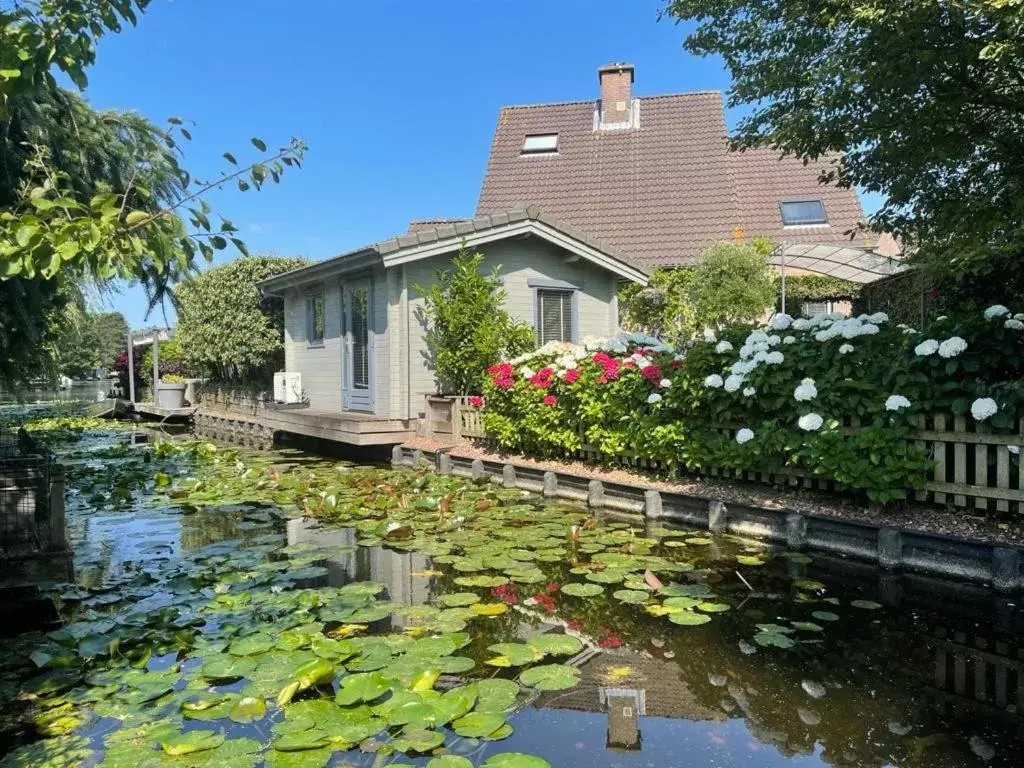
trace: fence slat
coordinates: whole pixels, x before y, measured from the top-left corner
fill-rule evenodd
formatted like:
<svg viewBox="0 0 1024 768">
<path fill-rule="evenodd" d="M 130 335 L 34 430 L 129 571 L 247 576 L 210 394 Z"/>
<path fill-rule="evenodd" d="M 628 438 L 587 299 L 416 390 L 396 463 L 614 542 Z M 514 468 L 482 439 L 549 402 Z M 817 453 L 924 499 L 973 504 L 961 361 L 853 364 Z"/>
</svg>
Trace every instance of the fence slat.
<svg viewBox="0 0 1024 768">
<path fill-rule="evenodd" d="M 997 489 L 1004 490 L 1010 488 L 1010 452 L 1007 446 L 998 446 L 995 448 L 996 460 L 996 485 Z M 1009 511 L 1009 503 L 1003 499 L 996 502 L 996 510 L 1000 512 L 1005 512 Z"/>
<path fill-rule="evenodd" d="M 974 446 L 974 456 L 975 486 L 988 486 L 988 467 L 989 445 L 979 443 Z M 979 510 L 987 510 L 988 506 L 987 500 L 982 497 L 975 497 L 975 508 Z M 989 430 L 984 424 L 976 424 L 976 431 L 981 434 L 987 433 Z"/>
<path fill-rule="evenodd" d="M 935 439 L 932 443 L 934 453 L 935 467 L 933 472 L 934 480 L 939 483 L 944 483 L 948 482 L 946 463 L 946 442 Z M 941 415 L 935 415 L 933 427 L 937 433 L 943 433 L 945 430 L 945 416 Z M 939 504 L 945 504 L 946 500 L 944 493 L 934 493 L 934 501 Z"/>
<path fill-rule="evenodd" d="M 967 444 L 955 439 L 960 435 L 956 434 L 954 440 L 954 483 L 958 485 L 966 485 L 967 471 Z M 954 433 L 962 433 L 967 432 L 966 418 L 962 416 L 955 416 L 954 421 Z M 954 506 L 966 506 L 967 502 L 966 496 L 961 494 L 954 494 Z"/>
</svg>

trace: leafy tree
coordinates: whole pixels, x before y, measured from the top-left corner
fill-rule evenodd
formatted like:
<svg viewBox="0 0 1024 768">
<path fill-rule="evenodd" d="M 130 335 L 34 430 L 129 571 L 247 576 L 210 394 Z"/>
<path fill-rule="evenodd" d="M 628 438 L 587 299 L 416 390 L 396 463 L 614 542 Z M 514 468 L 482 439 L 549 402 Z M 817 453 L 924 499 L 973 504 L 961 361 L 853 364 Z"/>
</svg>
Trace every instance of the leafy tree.
<svg viewBox="0 0 1024 768">
<path fill-rule="evenodd" d="M 943 272 L 964 273 L 986 260 L 1003 255 L 1017 270 L 1024 247 L 1024 85 L 1024 4 L 1019 0 L 975 0 L 966 3 L 941 0 L 865 0 L 843 3 L 810 3 L 793 0 L 671 0 L 664 11 L 676 20 L 698 22 L 685 47 L 697 54 L 722 56 L 733 77 L 730 105 L 751 107 L 751 113 L 740 122 L 733 142 L 737 148 L 768 145 L 810 161 L 830 162 L 821 180 L 883 193 L 886 201 L 870 221 L 877 229 L 891 229 L 919 252 L 918 258 Z"/>
<path fill-rule="evenodd" d="M 93 313 L 90 318 L 96 342 L 96 364 L 107 368 L 112 367 L 120 352 L 124 346 L 129 328 L 128 322 L 120 312 Z"/>
<path fill-rule="evenodd" d="M 440 393 L 464 395 L 480 393 L 485 370 L 505 357 L 514 357 L 534 347 L 536 342 L 533 328 L 527 323 L 514 321 L 502 307 L 505 295 L 499 276 L 500 268 L 496 266 L 488 273 L 480 272 L 485 256 L 462 249 L 451 261 L 451 268 L 439 271 L 435 282 L 428 286 L 416 285 L 412 288 L 424 298 L 423 305 L 416 310 L 417 318 L 426 329 L 426 343 Z"/>
<path fill-rule="evenodd" d="M 727 323 L 755 320 L 761 317 L 767 309 L 774 305 L 776 293 L 772 274 L 763 249 L 755 245 L 743 245 L 728 243 L 718 243 L 703 254 L 699 263 L 694 269 L 693 278 L 686 291 L 698 327 L 719 327 Z"/>
<path fill-rule="evenodd" d="M 262 296 L 257 286 L 260 281 L 309 264 L 305 259 L 268 256 L 251 256 L 205 270 L 193 279 L 180 285 L 177 290 L 178 320 L 176 340 L 181 352 L 181 360 L 189 372 L 221 384 L 246 388 L 270 386 L 274 372 L 283 368 L 283 301 L 279 298 Z"/>
</svg>

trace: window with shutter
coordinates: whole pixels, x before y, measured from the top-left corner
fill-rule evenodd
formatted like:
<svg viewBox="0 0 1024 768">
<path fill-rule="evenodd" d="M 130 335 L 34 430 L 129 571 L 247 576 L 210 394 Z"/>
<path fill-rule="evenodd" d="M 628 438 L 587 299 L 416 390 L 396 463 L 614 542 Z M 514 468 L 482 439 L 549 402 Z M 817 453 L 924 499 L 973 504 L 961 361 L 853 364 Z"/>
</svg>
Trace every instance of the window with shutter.
<svg viewBox="0 0 1024 768">
<path fill-rule="evenodd" d="M 559 341 L 572 342 L 574 338 L 572 303 L 572 291 L 562 290 L 539 289 L 537 293 L 538 311 L 538 325 L 537 332 L 539 344 L 543 345 L 551 341 Z"/>
<path fill-rule="evenodd" d="M 325 305 L 324 294 L 320 292 L 306 297 L 307 342 L 310 346 L 323 344 L 325 327 Z"/>
</svg>

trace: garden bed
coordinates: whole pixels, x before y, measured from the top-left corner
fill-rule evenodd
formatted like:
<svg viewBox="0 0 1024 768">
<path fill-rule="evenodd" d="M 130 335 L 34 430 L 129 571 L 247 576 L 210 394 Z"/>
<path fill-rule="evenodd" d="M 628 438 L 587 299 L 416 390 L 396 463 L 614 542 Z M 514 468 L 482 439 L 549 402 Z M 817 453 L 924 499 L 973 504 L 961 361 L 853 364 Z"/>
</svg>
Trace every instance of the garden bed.
<svg viewBox="0 0 1024 768">
<path fill-rule="evenodd" d="M 815 490 L 764 486 L 760 484 L 728 479 L 691 477 L 675 482 L 618 467 L 602 467 L 580 461 L 538 460 L 524 455 L 493 451 L 466 442 L 453 447 L 445 441 L 418 438 L 406 443 L 404 447 L 430 454 L 442 449 L 454 456 L 527 466 L 597 479 L 607 483 L 637 484 L 652 489 L 704 498 L 713 498 L 728 504 L 742 504 L 814 515 L 823 515 L 911 532 L 921 532 L 962 538 L 985 543 L 1024 546 L 1024 523 L 1013 522 L 949 511 L 933 505 L 911 502 L 883 507 L 870 506 L 861 500 Z"/>
</svg>

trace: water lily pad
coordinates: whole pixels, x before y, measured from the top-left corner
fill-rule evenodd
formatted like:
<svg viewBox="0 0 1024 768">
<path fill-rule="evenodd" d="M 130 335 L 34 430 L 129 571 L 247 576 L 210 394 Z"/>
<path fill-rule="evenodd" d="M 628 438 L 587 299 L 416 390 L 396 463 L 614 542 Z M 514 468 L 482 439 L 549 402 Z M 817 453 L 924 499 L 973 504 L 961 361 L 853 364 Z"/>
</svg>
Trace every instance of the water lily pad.
<svg viewBox="0 0 1024 768">
<path fill-rule="evenodd" d="M 838 621 L 840 617 L 836 613 L 825 611 L 815 611 L 810 615 L 814 618 L 820 621 L 831 622 Z"/>
<path fill-rule="evenodd" d="M 670 613 L 668 616 L 669 621 L 675 624 L 683 626 L 695 626 L 705 624 L 711 621 L 710 617 L 706 615 L 683 610 L 678 612 Z"/>
<path fill-rule="evenodd" d="M 233 704 L 229 713 L 229 718 L 233 721 L 239 723 L 250 723 L 262 719 L 266 714 L 267 710 L 265 702 L 262 698 L 250 697 L 243 697 Z"/>
<path fill-rule="evenodd" d="M 455 755 L 444 755 L 442 756 L 433 758 L 426 764 L 426 768 L 473 768 L 473 763 L 468 759 L 464 757 Z"/>
<path fill-rule="evenodd" d="M 271 650 L 275 645 L 275 640 L 268 635 L 259 633 L 236 639 L 228 646 L 227 652 L 235 656 L 245 657 L 259 655 Z"/>
<path fill-rule="evenodd" d="M 819 581 L 810 579 L 800 578 L 802 579 L 796 579 L 791 583 L 799 589 L 813 591 L 820 591 L 826 589 L 825 584 Z"/>
<path fill-rule="evenodd" d="M 273 747 L 277 750 L 283 752 L 290 752 L 322 749 L 330 745 L 330 738 L 325 731 L 317 729 L 311 729 L 282 735 L 274 740 Z"/>
<path fill-rule="evenodd" d="M 690 537 L 684 540 L 687 545 L 702 546 L 709 545 L 713 543 L 713 539 L 706 537 Z"/>
<path fill-rule="evenodd" d="M 519 685 L 514 681 L 498 678 L 478 680 L 470 686 L 475 692 L 477 696 L 475 708 L 477 712 L 504 712 L 512 708 L 517 700 L 520 689 Z"/>
<path fill-rule="evenodd" d="M 573 687 L 579 682 L 580 672 L 576 667 L 560 664 L 539 665 L 526 670 L 520 674 L 519 679 L 522 684 L 542 690 L 561 690 Z"/>
<path fill-rule="evenodd" d="M 658 590 L 658 594 L 667 597 L 708 597 L 712 596 L 712 592 L 711 588 L 704 584 L 694 584 L 680 585 L 674 584 L 665 586 Z"/>
<path fill-rule="evenodd" d="M 586 583 L 570 582 L 562 585 L 560 589 L 561 592 L 574 597 L 593 597 L 602 594 L 605 589 L 596 583 Z"/>
<path fill-rule="evenodd" d="M 490 756 L 482 765 L 481 768 L 551 768 L 551 764 L 547 761 L 539 757 L 522 753 L 501 753 Z"/>
<path fill-rule="evenodd" d="M 859 609 L 868 610 L 876 610 L 882 608 L 881 604 L 873 601 L 860 599 L 856 600 L 852 600 L 850 603 L 851 606 Z"/>
<path fill-rule="evenodd" d="M 604 584 L 613 584 L 622 582 L 629 572 L 621 569 L 608 568 L 602 571 L 593 571 L 587 574 L 586 579 L 589 581 Z"/>
<path fill-rule="evenodd" d="M 795 646 L 796 642 L 785 634 L 774 632 L 761 631 L 756 634 L 753 639 L 758 645 L 776 647 L 784 649 L 788 649 Z"/>
<path fill-rule="evenodd" d="M 276 749 L 269 750 L 264 757 L 264 768 L 324 768 L 329 762 L 335 750 L 330 746 L 300 751 L 280 751 Z"/>
<path fill-rule="evenodd" d="M 554 655 L 565 655 L 570 656 L 575 654 L 582 650 L 583 645 L 581 641 L 575 637 L 565 634 L 554 634 L 550 633 L 533 637 L 529 640 L 529 644 L 547 654 Z"/>
<path fill-rule="evenodd" d="M 530 664 L 543 658 L 546 653 L 535 646 L 522 643 L 498 643 L 488 647 L 489 651 L 499 655 L 490 659 L 486 663 L 492 666 L 502 667 L 519 666 Z"/>
<path fill-rule="evenodd" d="M 622 589 L 614 592 L 612 596 L 619 601 L 630 604 L 638 604 L 646 602 L 650 596 L 648 592 L 631 589 Z"/>
<path fill-rule="evenodd" d="M 441 746 L 444 742 L 444 735 L 435 731 L 419 728 L 405 728 L 400 735 L 390 743 L 397 751 L 406 752 L 427 752 Z"/>
<path fill-rule="evenodd" d="M 385 676 L 378 672 L 370 672 L 366 673 L 355 673 L 342 678 L 340 687 L 335 696 L 336 703 L 342 706 L 348 706 L 362 702 L 370 702 L 379 698 L 391 688 L 394 683 L 393 679 Z"/>
<path fill-rule="evenodd" d="M 477 594 L 469 592 L 464 592 L 460 593 L 455 593 L 440 595 L 436 600 L 447 607 L 459 607 L 468 606 L 480 602 L 480 598 Z"/>
<path fill-rule="evenodd" d="M 159 743 L 164 753 L 173 756 L 182 756 L 216 748 L 225 742 L 224 734 L 216 731 L 202 730 L 193 730 L 166 737 Z"/>
<path fill-rule="evenodd" d="M 464 737 L 477 738 L 487 737 L 506 724 L 504 715 L 499 713 L 473 712 L 454 721 L 451 725 L 456 734 Z"/>
<path fill-rule="evenodd" d="M 708 602 L 701 602 L 696 606 L 698 610 L 709 613 L 717 613 L 729 611 L 731 608 L 728 604 Z"/>
<path fill-rule="evenodd" d="M 508 611 L 509 607 L 506 603 L 477 603 L 468 607 L 477 615 L 491 617 L 498 616 Z"/>
<path fill-rule="evenodd" d="M 507 577 L 501 576 L 478 575 L 476 576 L 467 576 L 457 577 L 454 582 L 460 586 L 492 588 L 505 585 L 510 581 Z"/>
<path fill-rule="evenodd" d="M 818 632 L 823 631 L 823 627 L 812 622 L 800 621 L 790 621 L 791 625 L 796 629 L 801 631 Z"/>
</svg>

